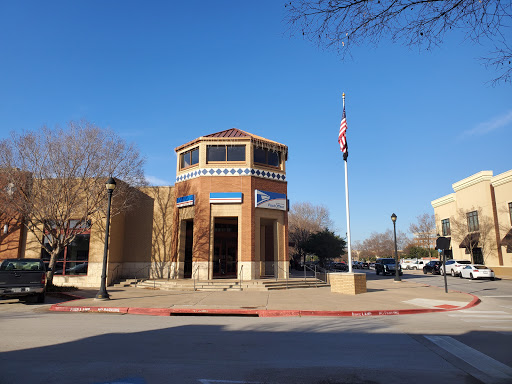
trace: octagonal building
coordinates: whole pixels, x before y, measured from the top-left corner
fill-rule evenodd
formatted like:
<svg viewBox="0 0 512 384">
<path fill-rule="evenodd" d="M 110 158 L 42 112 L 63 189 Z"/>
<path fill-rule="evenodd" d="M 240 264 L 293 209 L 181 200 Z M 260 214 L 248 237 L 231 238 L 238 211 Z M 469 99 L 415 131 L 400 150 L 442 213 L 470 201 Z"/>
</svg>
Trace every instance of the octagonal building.
<svg viewBox="0 0 512 384">
<path fill-rule="evenodd" d="M 173 235 L 175 242 L 174 269 L 178 278 L 195 278 L 203 280 L 227 278 L 235 278 L 248 280 L 271 276 L 284 278 L 289 274 L 288 239 L 288 208 L 286 170 L 288 146 L 235 128 L 201 137 L 175 148 L 177 159 L 176 182 L 174 189 L 175 201 Z"/>
</svg>

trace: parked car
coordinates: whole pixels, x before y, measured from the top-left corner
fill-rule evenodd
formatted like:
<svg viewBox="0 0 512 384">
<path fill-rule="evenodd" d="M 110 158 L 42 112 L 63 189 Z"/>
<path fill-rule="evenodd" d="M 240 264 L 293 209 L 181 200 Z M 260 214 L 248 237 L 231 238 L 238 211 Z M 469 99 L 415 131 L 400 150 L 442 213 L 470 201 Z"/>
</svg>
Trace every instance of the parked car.
<svg viewBox="0 0 512 384">
<path fill-rule="evenodd" d="M 493 270 L 483 265 L 470 264 L 460 268 L 460 278 L 478 279 L 479 278 L 488 278 L 491 280 L 495 280 L 495 274 Z"/>
<path fill-rule="evenodd" d="M 361 269 L 369 269 L 369 263 L 367 262 L 361 262 L 360 265 Z"/>
<path fill-rule="evenodd" d="M 454 277 L 460 274 L 460 267 L 466 265 L 471 264 L 471 260 L 457 260 L 449 259 L 451 260 L 447 260 L 445 264 L 446 268 L 446 273 L 449 274 Z M 443 274 L 443 270 L 441 266 L 440 272 Z"/>
<path fill-rule="evenodd" d="M 44 302 L 45 298 L 46 270 L 42 259 L 28 259 L 4 259 L 0 265 L 0 297 L 9 298 L 31 298 L 40 303 Z"/>
<path fill-rule="evenodd" d="M 375 266 L 375 270 L 378 276 L 381 272 L 383 275 L 390 274 L 395 274 L 396 272 L 396 268 L 395 259 L 391 258 L 381 258 L 376 260 Z M 403 274 L 399 263 L 398 265 L 399 271 L 399 275 Z"/>
<path fill-rule="evenodd" d="M 369 263 L 369 269 L 375 269 L 375 264 L 376 263 L 373 262 Z"/>
<path fill-rule="evenodd" d="M 440 269 L 442 266 L 442 265 L 441 261 L 429 261 L 423 268 L 423 273 L 425 274 L 429 273 L 436 274 L 440 274 Z"/>
<path fill-rule="evenodd" d="M 348 266 L 346 263 L 342 262 L 335 262 L 331 264 L 331 269 L 334 271 L 348 271 Z"/>
<path fill-rule="evenodd" d="M 425 265 L 430 261 L 428 260 L 416 260 L 410 263 L 410 269 L 415 270 L 422 270 Z"/>
<path fill-rule="evenodd" d="M 412 265 L 415 261 L 411 259 L 407 259 L 409 260 L 402 260 L 401 265 L 402 270 L 407 269 L 405 270 L 410 270 Z"/>
<path fill-rule="evenodd" d="M 355 269 L 360 269 L 360 265 L 358 261 L 353 261 L 352 264 L 352 268 Z"/>
</svg>

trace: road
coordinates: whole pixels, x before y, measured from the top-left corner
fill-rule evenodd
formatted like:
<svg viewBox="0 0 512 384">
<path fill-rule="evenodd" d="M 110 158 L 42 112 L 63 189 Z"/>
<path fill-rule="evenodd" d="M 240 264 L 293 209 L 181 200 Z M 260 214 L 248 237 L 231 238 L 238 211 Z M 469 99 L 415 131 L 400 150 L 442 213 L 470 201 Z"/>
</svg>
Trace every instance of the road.
<svg viewBox="0 0 512 384">
<path fill-rule="evenodd" d="M 511 383 L 512 377 L 512 281 L 473 281 L 450 278 L 450 287 L 462 291 L 470 291 L 482 298 L 481 304 L 469 310 L 443 313 L 363 318 L 253 318 L 231 317 L 167 317 L 82 313 L 53 313 L 48 311 L 50 303 L 27 305 L 13 301 L 0 303 L 0 331 L 2 335 L 0 346 L 0 383 L 72 383 L 76 384 L 123 383 L 138 384 L 165 383 L 206 384 L 210 383 L 327 384 L 356 383 Z M 443 286 L 442 277 L 405 272 L 404 279 L 415 279 L 421 283 Z M 368 279 L 377 278 L 373 271 L 368 271 Z"/>
</svg>

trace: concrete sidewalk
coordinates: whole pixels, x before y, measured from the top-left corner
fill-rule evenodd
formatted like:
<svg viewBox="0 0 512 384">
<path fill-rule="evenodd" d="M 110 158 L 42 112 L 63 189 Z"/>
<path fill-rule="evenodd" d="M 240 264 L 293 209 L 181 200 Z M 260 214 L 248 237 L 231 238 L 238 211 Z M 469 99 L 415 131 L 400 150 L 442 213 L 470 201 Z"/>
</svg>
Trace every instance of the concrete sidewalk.
<svg viewBox="0 0 512 384">
<path fill-rule="evenodd" d="M 111 299 L 106 301 L 98 301 L 94 299 L 97 290 L 81 290 L 69 296 L 70 301 L 53 305 L 50 310 L 62 312 L 103 312 L 167 316 L 176 315 L 228 315 L 269 317 L 284 316 L 378 316 L 450 311 L 464 309 L 477 305 L 480 301 L 476 296 L 466 293 L 451 291 L 445 294 L 444 289 L 407 281 L 396 283 L 391 279 L 367 280 L 368 293 L 353 295 L 345 295 L 331 292 L 329 287 L 263 291 L 228 291 L 220 292 L 190 291 L 169 291 L 135 288 L 114 288 L 108 289 Z"/>
</svg>

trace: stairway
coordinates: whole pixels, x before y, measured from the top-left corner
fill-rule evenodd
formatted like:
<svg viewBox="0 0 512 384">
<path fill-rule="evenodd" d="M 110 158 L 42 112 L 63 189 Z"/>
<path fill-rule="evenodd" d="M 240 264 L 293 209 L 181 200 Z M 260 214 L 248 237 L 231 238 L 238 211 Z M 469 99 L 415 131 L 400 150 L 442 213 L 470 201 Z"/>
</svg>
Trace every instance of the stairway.
<svg viewBox="0 0 512 384">
<path fill-rule="evenodd" d="M 291 278 L 287 281 L 283 279 L 266 278 L 262 279 L 243 281 L 240 285 L 240 280 L 230 279 L 202 280 L 194 281 L 190 279 L 175 279 L 171 280 L 161 279 L 134 281 L 135 279 L 126 280 L 114 285 L 114 287 L 123 287 L 134 286 L 138 288 L 168 290 L 191 291 L 229 291 L 258 291 L 281 290 L 287 289 L 327 287 L 329 284 L 313 278 Z"/>
</svg>

